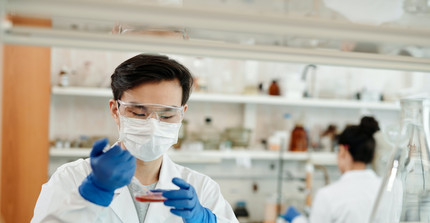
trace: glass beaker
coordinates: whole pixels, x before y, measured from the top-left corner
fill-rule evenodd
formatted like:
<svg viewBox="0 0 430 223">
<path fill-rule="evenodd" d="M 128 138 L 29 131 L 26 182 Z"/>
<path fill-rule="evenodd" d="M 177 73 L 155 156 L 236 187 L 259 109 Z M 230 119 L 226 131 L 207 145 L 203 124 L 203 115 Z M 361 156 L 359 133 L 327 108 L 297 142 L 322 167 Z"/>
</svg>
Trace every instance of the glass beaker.
<svg viewBox="0 0 430 223">
<path fill-rule="evenodd" d="M 401 99 L 402 117 L 401 127 L 396 130 L 392 128 L 386 133 L 391 142 L 396 145 L 396 149 L 390 161 L 380 189 L 371 215 L 370 222 L 374 223 L 423 222 L 430 222 L 430 161 L 429 146 L 430 132 L 429 127 L 430 103 L 430 99 Z"/>
</svg>

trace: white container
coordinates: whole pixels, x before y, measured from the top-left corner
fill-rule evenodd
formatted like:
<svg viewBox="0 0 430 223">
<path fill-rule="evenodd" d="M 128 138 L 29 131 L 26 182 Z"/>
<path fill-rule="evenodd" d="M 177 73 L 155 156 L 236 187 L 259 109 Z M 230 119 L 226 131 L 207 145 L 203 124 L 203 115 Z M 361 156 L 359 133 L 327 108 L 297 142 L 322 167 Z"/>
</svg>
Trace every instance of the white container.
<svg viewBox="0 0 430 223">
<path fill-rule="evenodd" d="M 287 75 L 287 77 L 285 80 L 283 85 L 285 89 L 284 90 L 284 97 L 292 99 L 299 99 L 303 98 L 303 96 L 306 85 L 305 81 L 302 80 L 299 74 L 294 74 L 290 75 Z"/>
</svg>

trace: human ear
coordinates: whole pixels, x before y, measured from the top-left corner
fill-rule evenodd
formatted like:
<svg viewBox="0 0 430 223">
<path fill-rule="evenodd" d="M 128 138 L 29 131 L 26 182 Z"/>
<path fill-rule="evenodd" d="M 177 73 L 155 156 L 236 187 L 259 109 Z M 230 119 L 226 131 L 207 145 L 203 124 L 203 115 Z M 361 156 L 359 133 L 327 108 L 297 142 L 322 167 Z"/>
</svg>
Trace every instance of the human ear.
<svg viewBox="0 0 430 223">
<path fill-rule="evenodd" d="M 118 109 L 116 100 L 112 99 L 110 99 L 109 102 L 110 112 L 112 116 L 113 117 L 115 122 L 118 126 L 119 128 L 120 124 L 118 113 Z"/>
</svg>

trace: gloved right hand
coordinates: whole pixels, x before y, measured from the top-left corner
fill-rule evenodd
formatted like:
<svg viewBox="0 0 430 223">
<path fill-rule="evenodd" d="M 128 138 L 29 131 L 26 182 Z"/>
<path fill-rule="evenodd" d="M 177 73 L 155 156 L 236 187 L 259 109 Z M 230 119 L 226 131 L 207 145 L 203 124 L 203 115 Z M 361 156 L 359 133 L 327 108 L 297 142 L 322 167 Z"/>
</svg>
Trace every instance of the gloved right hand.
<svg viewBox="0 0 430 223">
<path fill-rule="evenodd" d="M 103 206 L 109 206 L 109 205 L 113 199 L 114 191 L 119 188 L 129 184 L 135 172 L 136 166 L 136 159 L 127 150 L 123 150 L 119 145 L 115 145 L 106 152 L 102 151 L 108 144 L 108 140 L 106 139 L 99 140 L 94 143 L 90 156 L 90 160 L 92 171 L 81 184 L 79 188 L 79 192 L 83 198 L 93 203 Z"/>
<path fill-rule="evenodd" d="M 295 218 L 301 215 L 299 211 L 293 206 L 290 206 L 282 217 L 286 220 L 291 223 Z"/>
</svg>

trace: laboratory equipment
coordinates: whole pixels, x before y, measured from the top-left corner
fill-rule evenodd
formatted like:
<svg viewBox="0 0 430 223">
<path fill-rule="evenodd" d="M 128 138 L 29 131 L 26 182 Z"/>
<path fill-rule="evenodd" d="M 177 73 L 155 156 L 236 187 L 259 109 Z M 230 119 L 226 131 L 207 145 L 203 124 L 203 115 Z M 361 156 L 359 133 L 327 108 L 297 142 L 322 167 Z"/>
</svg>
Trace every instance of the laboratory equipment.
<svg viewBox="0 0 430 223">
<path fill-rule="evenodd" d="M 227 138 L 232 142 L 232 146 L 235 147 L 248 147 L 252 131 L 253 130 L 245 128 L 239 127 L 235 127 L 237 128 L 227 128 L 226 131 Z"/>
<path fill-rule="evenodd" d="M 309 64 L 307 65 L 306 65 L 302 72 L 302 81 L 306 83 L 304 93 L 303 91 L 303 96 L 306 97 L 317 97 L 316 86 L 315 87 L 316 79 L 315 74 L 317 67 L 317 66 L 313 64 Z M 309 73 L 311 74 L 310 81 L 307 80 L 308 78 Z M 308 69 L 312 69 L 312 71 L 310 73 Z"/>
<path fill-rule="evenodd" d="M 287 131 L 275 131 L 273 135 L 269 137 L 268 142 L 268 146 L 269 150 L 274 150 L 279 151 L 281 148 L 282 150 L 282 143 L 286 143 L 286 142 L 288 138 L 287 133 L 288 135 Z"/>
<path fill-rule="evenodd" d="M 280 95 L 280 88 L 277 82 L 277 80 L 273 80 L 270 86 L 269 87 L 269 95 L 278 96 Z"/>
<path fill-rule="evenodd" d="M 328 152 L 333 152 L 335 147 L 337 132 L 337 126 L 333 124 L 330 124 L 327 128 L 327 129 L 322 132 L 320 138 L 321 149 Z"/>
<path fill-rule="evenodd" d="M 220 137 L 220 133 L 217 128 L 213 125 L 212 120 L 210 117 L 206 117 L 208 118 L 205 118 L 205 124 L 201 131 L 200 136 L 200 141 L 202 141 L 205 150 L 217 150 L 219 149 Z"/>
<path fill-rule="evenodd" d="M 135 199 L 140 202 L 161 202 L 167 200 L 166 198 L 162 196 L 162 192 L 151 192 L 149 193 L 138 195 L 135 196 Z"/>
<path fill-rule="evenodd" d="M 389 142 L 397 146 L 390 161 L 379 192 L 371 215 L 370 222 L 375 223 L 422 222 L 430 222 L 430 160 L 429 147 L 430 131 L 429 127 L 430 109 L 430 99 L 401 99 L 402 115 L 402 121 L 400 126 L 391 126 L 385 130 L 385 134 Z"/>
<path fill-rule="evenodd" d="M 145 186 L 142 185 L 136 177 L 133 177 L 131 181 L 131 185 L 133 188 L 133 195 L 135 199 L 136 200 L 140 202 L 161 202 L 167 200 L 166 198 L 162 196 L 163 191 L 152 191 L 148 190 Z"/>
<path fill-rule="evenodd" d="M 307 139 L 307 134 L 305 129 L 304 128 L 302 123 L 300 122 L 298 122 L 293 130 L 291 134 L 291 139 L 290 143 L 289 150 L 294 152 L 303 151 L 307 151 L 308 144 Z"/>
</svg>

